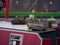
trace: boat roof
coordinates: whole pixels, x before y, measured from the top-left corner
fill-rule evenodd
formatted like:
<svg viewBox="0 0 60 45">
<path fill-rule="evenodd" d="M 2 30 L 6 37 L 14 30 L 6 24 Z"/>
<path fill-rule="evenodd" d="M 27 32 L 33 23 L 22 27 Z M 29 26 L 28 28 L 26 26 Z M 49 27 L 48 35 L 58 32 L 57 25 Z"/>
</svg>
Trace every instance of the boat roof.
<svg viewBox="0 0 60 45">
<path fill-rule="evenodd" d="M 0 21 L 0 28 L 7 29 L 19 30 L 22 30 L 26 31 L 27 29 L 28 28 L 26 24 L 24 25 L 14 25 L 9 21 Z"/>
</svg>

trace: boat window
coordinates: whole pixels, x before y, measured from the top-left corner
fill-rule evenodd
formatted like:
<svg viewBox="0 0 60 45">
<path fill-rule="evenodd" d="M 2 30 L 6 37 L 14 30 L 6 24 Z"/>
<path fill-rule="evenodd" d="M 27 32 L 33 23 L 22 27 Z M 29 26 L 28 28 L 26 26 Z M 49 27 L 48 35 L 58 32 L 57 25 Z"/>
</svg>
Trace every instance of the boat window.
<svg viewBox="0 0 60 45">
<path fill-rule="evenodd" d="M 22 45 L 23 41 L 23 35 L 19 34 L 11 34 L 10 37 L 10 45 Z"/>
</svg>

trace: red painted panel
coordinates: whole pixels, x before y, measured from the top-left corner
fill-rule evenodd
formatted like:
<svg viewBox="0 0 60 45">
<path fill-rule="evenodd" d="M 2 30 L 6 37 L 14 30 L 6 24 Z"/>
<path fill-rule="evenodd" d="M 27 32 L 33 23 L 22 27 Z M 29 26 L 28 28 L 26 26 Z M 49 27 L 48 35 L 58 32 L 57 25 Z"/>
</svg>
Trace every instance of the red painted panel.
<svg viewBox="0 0 60 45">
<path fill-rule="evenodd" d="M 60 30 L 60 27 L 57 27 L 54 29 L 59 30 Z"/>
<path fill-rule="evenodd" d="M 9 45 L 9 39 L 10 33 L 9 32 L 1 31 L 0 32 L 0 45 Z"/>
<path fill-rule="evenodd" d="M 22 44 L 29 45 L 40 45 L 40 41 L 38 37 L 35 35 L 31 35 L 33 34 L 29 35 L 29 33 L 27 36 L 25 33 L 24 43 Z"/>
<path fill-rule="evenodd" d="M 16 32 L 8 31 L 0 30 L 0 37 L 1 35 L 0 39 L 0 43 L 1 41 L 0 45 L 9 45 L 9 40 L 11 32 L 12 33 L 19 34 L 23 34 L 24 37 L 23 41 L 23 45 L 40 45 L 41 43 L 41 41 L 36 34 L 33 34 L 21 32 Z"/>
<path fill-rule="evenodd" d="M 58 45 L 58 39 L 56 39 L 56 45 Z"/>
<path fill-rule="evenodd" d="M 52 40 L 48 39 L 43 39 L 43 45 L 52 45 Z"/>
</svg>

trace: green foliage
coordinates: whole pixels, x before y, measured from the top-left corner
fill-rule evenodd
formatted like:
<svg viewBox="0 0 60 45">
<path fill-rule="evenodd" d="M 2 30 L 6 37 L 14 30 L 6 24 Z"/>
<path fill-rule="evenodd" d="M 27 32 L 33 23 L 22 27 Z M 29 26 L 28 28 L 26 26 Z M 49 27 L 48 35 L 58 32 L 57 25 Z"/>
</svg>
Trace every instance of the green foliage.
<svg viewBox="0 0 60 45">
<path fill-rule="evenodd" d="M 37 12 L 36 11 L 35 16 L 42 17 L 48 17 L 52 16 L 56 17 L 60 17 L 60 12 Z M 13 16 L 11 17 L 20 16 L 30 16 L 28 15 L 32 13 L 30 12 L 9 12 L 9 17 Z M 4 18 L 5 12 L 0 12 L 0 17 L 3 16 Z"/>
</svg>

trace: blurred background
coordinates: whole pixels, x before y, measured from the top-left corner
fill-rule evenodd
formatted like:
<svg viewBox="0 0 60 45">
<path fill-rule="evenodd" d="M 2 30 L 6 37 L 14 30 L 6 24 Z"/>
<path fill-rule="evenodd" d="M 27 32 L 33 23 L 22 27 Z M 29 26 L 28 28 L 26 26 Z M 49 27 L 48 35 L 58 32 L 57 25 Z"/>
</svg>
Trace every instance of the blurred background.
<svg viewBox="0 0 60 45">
<path fill-rule="evenodd" d="M 10 0 L 9 11 L 9 16 L 17 16 L 15 15 L 22 16 L 27 16 L 31 13 L 32 9 L 35 9 L 36 11 L 36 16 L 43 16 L 41 17 L 49 16 L 47 17 L 54 15 L 52 16 L 59 17 L 60 17 L 60 0 Z M 6 9 L 5 11 L 6 5 L 6 1 L 4 0 L 0 0 L 0 16 L 4 16 L 5 14 L 5 13 Z M 49 13 L 44 13 L 47 12 Z"/>
<path fill-rule="evenodd" d="M 60 5 L 59 7 L 60 1 L 60 0 L 10 0 L 10 11 L 32 11 L 30 10 L 34 9 L 39 12 L 47 12 L 45 11 L 52 12 L 59 12 L 60 10 Z"/>
</svg>

